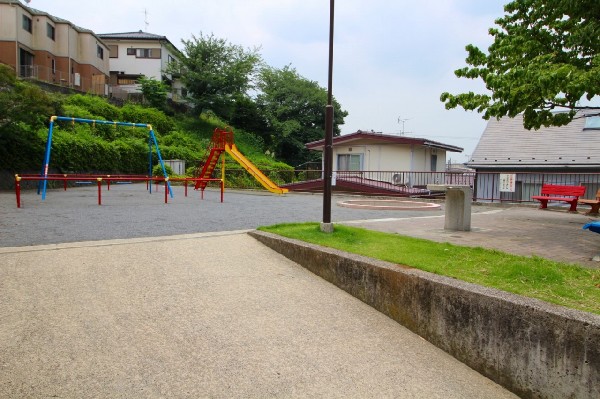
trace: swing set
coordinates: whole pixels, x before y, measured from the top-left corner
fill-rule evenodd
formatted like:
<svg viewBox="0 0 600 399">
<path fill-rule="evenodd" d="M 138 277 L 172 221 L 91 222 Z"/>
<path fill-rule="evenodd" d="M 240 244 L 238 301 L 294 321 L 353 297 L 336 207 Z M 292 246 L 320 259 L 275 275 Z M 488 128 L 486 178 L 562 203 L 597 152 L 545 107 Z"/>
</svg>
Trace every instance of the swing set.
<svg viewBox="0 0 600 399">
<path fill-rule="evenodd" d="M 69 121 L 72 123 L 87 123 L 93 126 L 98 125 L 111 125 L 115 127 L 120 126 L 125 126 L 135 128 L 147 128 L 149 133 L 148 136 L 148 158 L 149 164 L 148 175 L 152 177 L 152 150 L 155 145 L 156 151 L 165 181 L 165 188 L 173 199 L 173 193 L 156 138 L 152 126 L 148 124 L 113 121 L 94 120 L 61 116 L 51 116 L 50 121 L 45 151 L 44 161 L 42 167 L 41 178 L 38 187 L 38 194 L 42 193 L 42 200 L 45 200 L 47 185 L 51 151 L 53 130 L 55 121 Z M 151 193 L 151 183 L 149 186 Z"/>
<path fill-rule="evenodd" d="M 216 182 L 220 184 L 221 202 L 224 202 L 224 168 L 221 178 L 201 177 L 168 178 L 165 166 L 152 126 L 148 124 L 113 121 L 95 120 L 61 116 L 51 116 L 50 121 L 41 175 L 15 175 L 15 188 L 17 207 L 21 208 L 21 181 L 38 181 L 37 194 L 42 194 L 42 200 L 45 200 L 48 180 L 63 181 L 65 192 L 69 181 L 79 184 L 91 184 L 96 180 L 98 188 L 98 205 L 102 204 L 101 188 L 103 180 L 107 185 L 109 191 L 111 182 L 119 184 L 130 183 L 134 181 L 140 182 L 145 181 L 147 189 L 152 194 L 152 183 L 155 182 L 157 191 L 159 182 L 164 182 L 165 188 L 164 202 L 168 204 L 168 196 L 173 197 L 173 192 L 170 181 L 183 182 L 186 198 L 188 193 L 188 183 L 197 184 L 202 181 L 205 186 L 208 182 Z M 148 128 L 148 172 L 147 176 L 139 175 L 104 175 L 82 174 L 69 175 L 65 174 L 49 174 L 50 159 L 54 126 L 56 121 L 65 121 L 73 123 L 87 123 L 93 126 L 100 125 L 125 126 L 135 128 Z M 155 146 L 158 160 L 162 170 L 163 177 L 152 176 L 153 148 Z M 204 189 L 200 198 L 204 199 Z"/>
</svg>

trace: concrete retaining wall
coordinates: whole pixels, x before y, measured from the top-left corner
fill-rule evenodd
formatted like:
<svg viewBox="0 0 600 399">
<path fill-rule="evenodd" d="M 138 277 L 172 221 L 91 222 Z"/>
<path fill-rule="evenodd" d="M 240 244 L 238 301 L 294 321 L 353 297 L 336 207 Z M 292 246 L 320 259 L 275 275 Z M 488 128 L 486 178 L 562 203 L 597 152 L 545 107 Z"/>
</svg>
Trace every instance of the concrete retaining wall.
<svg viewBox="0 0 600 399">
<path fill-rule="evenodd" d="M 261 242 L 387 315 L 487 377 L 524 398 L 600 398 L 600 316 L 552 305 L 541 301 L 486 288 L 414 269 L 309 244 L 258 231 L 249 233 Z"/>
</svg>

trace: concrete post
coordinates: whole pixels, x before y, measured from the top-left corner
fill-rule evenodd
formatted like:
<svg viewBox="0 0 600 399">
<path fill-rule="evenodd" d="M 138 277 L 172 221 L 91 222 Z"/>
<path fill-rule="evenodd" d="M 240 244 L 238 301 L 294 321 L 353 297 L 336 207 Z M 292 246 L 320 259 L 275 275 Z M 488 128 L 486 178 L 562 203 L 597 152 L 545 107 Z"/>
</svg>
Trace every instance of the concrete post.
<svg viewBox="0 0 600 399">
<path fill-rule="evenodd" d="M 448 185 L 428 185 L 427 188 L 433 191 L 446 191 L 445 210 L 445 222 L 444 229 L 454 231 L 471 231 L 471 211 L 472 191 L 470 186 L 462 186 L 458 185 L 454 186 Z"/>
</svg>

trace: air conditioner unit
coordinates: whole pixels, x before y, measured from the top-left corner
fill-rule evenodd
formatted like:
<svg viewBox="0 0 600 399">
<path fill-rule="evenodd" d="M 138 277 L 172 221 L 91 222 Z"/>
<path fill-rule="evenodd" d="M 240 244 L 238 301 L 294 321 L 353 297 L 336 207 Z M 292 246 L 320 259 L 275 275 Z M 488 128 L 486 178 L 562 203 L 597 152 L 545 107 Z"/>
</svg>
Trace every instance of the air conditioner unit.
<svg viewBox="0 0 600 399">
<path fill-rule="evenodd" d="M 404 178 L 403 174 L 394 174 L 392 177 L 393 184 L 398 185 L 404 185 Z"/>
<path fill-rule="evenodd" d="M 437 155 L 437 149 L 435 148 L 431 148 L 431 154 L 433 155 Z"/>
</svg>

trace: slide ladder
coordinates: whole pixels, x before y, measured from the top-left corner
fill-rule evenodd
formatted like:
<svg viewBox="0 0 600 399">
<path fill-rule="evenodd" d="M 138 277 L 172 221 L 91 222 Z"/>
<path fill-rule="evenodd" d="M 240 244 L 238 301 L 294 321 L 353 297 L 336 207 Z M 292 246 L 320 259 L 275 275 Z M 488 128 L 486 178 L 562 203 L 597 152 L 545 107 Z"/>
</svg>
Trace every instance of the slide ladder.
<svg viewBox="0 0 600 399">
<path fill-rule="evenodd" d="M 220 158 L 221 154 L 225 151 L 261 184 L 265 188 L 269 191 L 278 194 L 283 194 L 289 191 L 288 189 L 279 187 L 265 175 L 239 151 L 233 142 L 233 131 L 216 128 L 213 134 L 210 146 L 210 152 L 208 157 L 202 168 L 199 178 L 210 178 L 216 167 Z M 197 181 L 194 188 L 204 190 L 207 184 L 207 181 Z"/>
<path fill-rule="evenodd" d="M 219 148 L 211 148 L 210 153 L 207 159 L 202 168 L 201 172 L 199 176 L 201 178 L 210 178 L 218 162 L 220 157 L 224 150 Z M 204 190 L 209 182 L 206 181 L 197 181 L 194 188 L 197 190 L 199 189 Z"/>
</svg>

